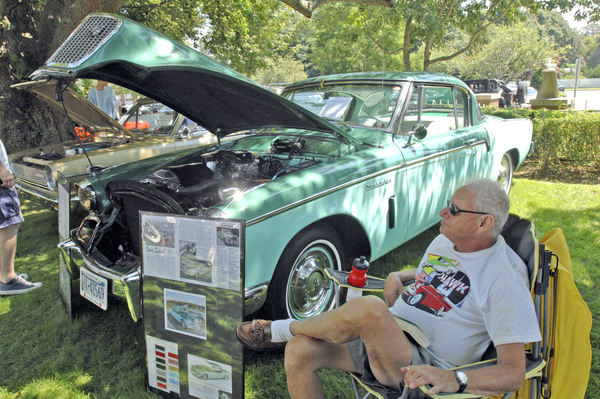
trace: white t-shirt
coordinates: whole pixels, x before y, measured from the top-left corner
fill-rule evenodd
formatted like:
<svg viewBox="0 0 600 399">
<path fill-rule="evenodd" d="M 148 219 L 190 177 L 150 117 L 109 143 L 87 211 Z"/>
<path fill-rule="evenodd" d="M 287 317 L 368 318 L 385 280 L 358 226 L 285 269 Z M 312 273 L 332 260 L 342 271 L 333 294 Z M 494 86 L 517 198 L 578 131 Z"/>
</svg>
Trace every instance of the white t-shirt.
<svg viewBox="0 0 600 399">
<path fill-rule="evenodd" d="M 88 94 L 88 101 L 95 105 L 107 114 L 113 118 L 117 117 L 116 116 L 115 111 L 115 94 L 113 90 L 110 86 L 106 86 L 102 91 L 98 91 L 95 87 L 91 89 Z"/>
<path fill-rule="evenodd" d="M 449 367 L 469 364 L 479 361 L 492 340 L 497 345 L 512 343 L 526 343 L 542 340 L 529 288 L 527 269 L 520 257 L 510 248 L 501 235 L 494 246 L 481 251 L 466 253 L 455 251 L 453 243 L 441 234 L 430 244 L 418 268 L 415 283 L 407 287 L 401 296 L 390 309 L 393 314 L 411 321 L 418 325 L 428 337 L 431 343 L 428 349 L 438 361 L 440 367 Z"/>
<path fill-rule="evenodd" d="M 9 161 L 8 156 L 2 141 L 0 139 L 0 162 L 12 173 L 13 173 L 10 162 Z"/>
</svg>

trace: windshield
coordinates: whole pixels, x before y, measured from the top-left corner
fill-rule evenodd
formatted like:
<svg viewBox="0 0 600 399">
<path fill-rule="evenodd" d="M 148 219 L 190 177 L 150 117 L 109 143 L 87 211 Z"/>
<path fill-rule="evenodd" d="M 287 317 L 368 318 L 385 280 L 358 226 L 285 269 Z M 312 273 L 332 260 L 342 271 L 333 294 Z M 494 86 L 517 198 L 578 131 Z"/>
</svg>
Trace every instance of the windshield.
<svg viewBox="0 0 600 399">
<path fill-rule="evenodd" d="M 309 87 L 286 90 L 282 95 L 289 100 L 326 119 L 338 121 L 348 124 L 367 127 L 388 128 L 400 97 L 401 86 L 396 84 L 369 83 L 363 84 L 337 84 L 320 87 Z"/>
<path fill-rule="evenodd" d="M 172 133 L 174 126 L 177 122 L 179 114 L 168 107 L 158 102 L 154 102 L 150 100 L 140 100 L 132 108 L 121 120 L 124 127 L 132 132 L 140 134 L 165 135 L 169 135 Z"/>
</svg>

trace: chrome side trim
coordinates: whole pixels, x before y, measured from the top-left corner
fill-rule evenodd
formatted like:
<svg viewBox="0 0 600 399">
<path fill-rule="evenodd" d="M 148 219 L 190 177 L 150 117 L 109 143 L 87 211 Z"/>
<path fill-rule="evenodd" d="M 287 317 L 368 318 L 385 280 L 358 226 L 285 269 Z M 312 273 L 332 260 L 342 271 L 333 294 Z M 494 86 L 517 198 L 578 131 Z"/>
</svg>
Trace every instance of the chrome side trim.
<svg viewBox="0 0 600 399">
<path fill-rule="evenodd" d="M 370 175 L 364 176 L 308 197 L 267 213 L 259 217 L 250 220 L 246 223 L 246 227 L 253 225 L 287 211 L 318 199 L 351 186 L 359 184 L 368 180 L 394 171 L 421 163 L 436 158 L 444 156 L 449 154 L 480 145 L 487 144 L 486 140 L 481 140 L 459 147 L 437 153 L 427 156 L 405 163 L 379 171 Z"/>
</svg>

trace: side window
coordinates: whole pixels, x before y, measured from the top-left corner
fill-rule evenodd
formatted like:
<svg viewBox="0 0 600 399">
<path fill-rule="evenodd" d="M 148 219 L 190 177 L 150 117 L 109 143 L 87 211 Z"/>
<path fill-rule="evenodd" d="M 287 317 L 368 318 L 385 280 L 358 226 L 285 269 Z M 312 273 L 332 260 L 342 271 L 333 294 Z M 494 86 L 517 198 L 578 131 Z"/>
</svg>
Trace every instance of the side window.
<svg viewBox="0 0 600 399">
<path fill-rule="evenodd" d="M 410 100 L 401 125 L 402 133 L 407 134 L 414 130 L 417 125 L 422 124 L 427 128 L 427 133 L 429 136 L 456 129 L 456 121 L 454 115 L 454 97 L 452 88 L 441 86 L 434 86 L 416 85 L 413 90 Z"/>
</svg>

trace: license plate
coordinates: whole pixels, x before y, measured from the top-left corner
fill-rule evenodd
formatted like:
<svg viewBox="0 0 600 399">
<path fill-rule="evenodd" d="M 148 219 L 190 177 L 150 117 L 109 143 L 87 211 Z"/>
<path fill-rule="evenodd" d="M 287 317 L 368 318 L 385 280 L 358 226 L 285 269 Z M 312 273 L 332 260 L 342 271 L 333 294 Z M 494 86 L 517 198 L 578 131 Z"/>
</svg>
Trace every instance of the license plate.
<svg viewBox="0 0 600 399">
<path fill-rule="evenodd" d="M 107 309 L 107 292 L 108 280 L 90 272 L 84 268 L 80 268 L 80 294 L 85 298 L 97 306 L 105 310 Z"/>
</svg>

